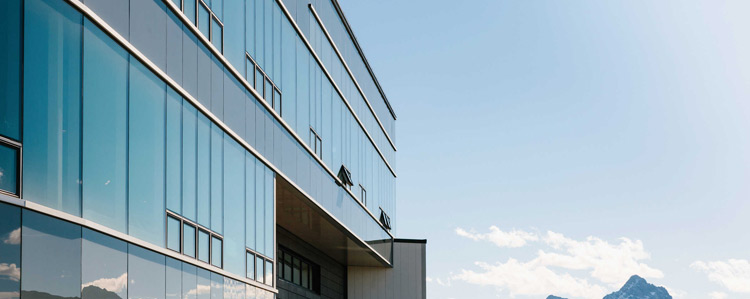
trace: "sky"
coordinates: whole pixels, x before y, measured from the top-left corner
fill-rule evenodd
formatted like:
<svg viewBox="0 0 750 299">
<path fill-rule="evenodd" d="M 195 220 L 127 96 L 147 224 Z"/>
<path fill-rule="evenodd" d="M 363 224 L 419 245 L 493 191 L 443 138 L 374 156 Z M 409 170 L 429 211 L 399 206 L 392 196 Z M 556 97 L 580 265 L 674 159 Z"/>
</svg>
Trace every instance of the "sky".
<svg viewBox="0 0 750 299">
<path fill-rule="evenodd" d="M 543 298 L 550 294 L 571 298 L 599 298 L 620 288 L 630 275 L 638 274 L 657 285 L 665 286 L 675 298 L 750 298 L 750 83 L 750 1 L 711 1 L 581 0 L 561 1 L 487 0 L 465 1 L 425 0 L 339 1 L 397 115 L 397 213 L 395 220 L 397 238 L 427 238 L 428 298 Z"/>
</svg>

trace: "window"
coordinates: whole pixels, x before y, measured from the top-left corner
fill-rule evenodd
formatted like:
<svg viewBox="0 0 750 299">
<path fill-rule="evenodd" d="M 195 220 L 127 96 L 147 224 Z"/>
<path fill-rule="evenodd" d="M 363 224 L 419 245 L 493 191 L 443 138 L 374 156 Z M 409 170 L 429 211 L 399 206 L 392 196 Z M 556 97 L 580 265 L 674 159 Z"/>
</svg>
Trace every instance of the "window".
<svg viewBox="0 0 750 299">
<path fill-rule="evenodd" d="M 351 172 L 344 166 L 346 165 L 342 165 L 339 170 L 337 176 L 341 182 L 346 188 L 350 188 L 353 184 L 351 177 Z"/>
<path fill-rule="evenodd" d="M 246 277 L 252 279 L 270 286 L 273 286 L 273 261 L 269 258 L 259 253 L 253 251 L 247 248 L 246 253 Z"/>
<path fill-rule="evenodd" d="M 391 225 L 390 218 L 385 211 L 384 211 L 381 206 L 380 211 L 381 211 L 380 220 L 380 221 L 386 229 L 390 230 L 391 229 Z"/>
<path fill-rule="evenodd" d="M 362 204 L 366 206 L 367 204 L 367 192 L 365 188 L 360 184 L 359 186 L 361 191 L 360 192 L 360 200 Z"/>
<path fill-rule="evenodd" d="M 279 266 L 277 276 L 278 278 L 308 289 L 319 294 L 320 292 L 320 267 L 308 260 L 296 254 L 285 248 L 279 248 L 278 256 L 279 264 L 283 264 L 283 266 Z"/>
<path fill-rule="evenodd" d="M 18 195 L 18 161 L 19 159 L 18 148 L 2 142 L 3 138 L 0 138 L 0 193 L 9 193 L 14 195 Z"/>
<path fill-rule="evenodd" d="M 282 116 L 281 101 L 282 97 L 279 89 L 270 78 L 252 58 L 251 58 L 249 53 L 246 53 L 247 67 L 247 79 L 248 81 L 258 93 L 261 97 L 267 103 L 271 105 L 272 109 Z M 254 75 L 249 72 L 254 69 Z"/>
<path fill-rule="evenodd" d="M 213 265 L 222 268 L 223 262 L 223 237 L 207 228 L 193 222 L 168 210 L 167 213 L 167 236 L 166 240 L 168 249 Z"/>
<path fill-rule="evenodd" d="M 313 149 L 315 155 L 322 158 L 322 140 L 321 138 L 311 126 L 310 131 L 310 144 L 309 144 Z"/>
<path fill-rule="evenodd" d="M 183 12 L 188 18 L 211 43 L 223 54 L 223 29 L 224 25 L 220 18 L 212 8 L 202 0 L 184 0 L 181 8 Z M 221 5 L 218 5 L 217 9 L 221 10 Z"/>
</svg>

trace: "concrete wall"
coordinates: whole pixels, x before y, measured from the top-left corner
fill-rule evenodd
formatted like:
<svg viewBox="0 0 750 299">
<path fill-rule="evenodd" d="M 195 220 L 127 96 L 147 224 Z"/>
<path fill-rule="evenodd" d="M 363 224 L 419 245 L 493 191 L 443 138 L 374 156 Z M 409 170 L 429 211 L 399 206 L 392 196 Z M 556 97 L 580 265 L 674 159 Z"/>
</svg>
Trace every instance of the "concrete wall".
<svg viewBox="0 0 750 299">
<path fill-rule="evenodd" d="M 413 240 L 395 239 L 393 253 L 393 268 L 379 267 L 348 267 L 348 283 L 347 292 L 348 298 L 365 299 L 396 298 L 426 298 L 426 240 Z"/>
<path fill-rule="evenodd" d="M 277 279 L 277 287 L 279 291 L 277 299 L 299 299 L 303 298 L 324 299 L 344 299 L 346 295 L 346 267 L 338 263 L 331 258 L 315 248 L 301 240 L 284 229 L 278 226 L 277 231 L 277 240 L 278 244 L 286 248 L 320 266 L 321 284 L 320 295 L 307 289 L 281 279 Z"/>
</svg>

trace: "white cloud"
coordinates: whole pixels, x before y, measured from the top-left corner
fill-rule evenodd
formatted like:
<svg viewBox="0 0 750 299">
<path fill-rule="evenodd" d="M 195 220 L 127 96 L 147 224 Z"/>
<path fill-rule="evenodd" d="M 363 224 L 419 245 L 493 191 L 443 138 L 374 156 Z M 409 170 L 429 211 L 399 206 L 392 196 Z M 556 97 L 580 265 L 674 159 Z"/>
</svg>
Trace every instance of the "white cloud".
<svg viewBox="0 0 750 299">
<path fill-rule="evenodd" d="M 707 274 L 709 280 L 717 283 L 725 287 L 731 291 L 741 293 L 750 293 L 750 261 L 742 259 L 730 259 L 727 261 L 715 261 L 709 262 L 697 261 L 692 263 L 690 267 L 696 270 L 698 270 Z"/>
<path fill-rule="evenodd" d="M 713 292 L 709 293 L 709 298 L 712 299 L 725 299 L 729 296 L 726 293 L 722 292 Z"/>
<path fill-rule="evenodd" d="M 19 245 L 21 241 L 21 230 L 22 229 L 18 228 L 9 233 L 7 237 L 3 241 L 4 244 L 15 245 Z"/>
<path fill-rule="evenodd" d="M 122 292 L 126 286 L 127 282 L 127 273 L 123 273 L 123 274 L 116 278 L 106 278 L 98 279 L 88 283 L 82 284 L 82 289 L 88 286 L 95 286 L 100 288 L 111 292 L 118 293 Z"/>
<path fill-rule="evenodd" d="M 0 299 L 13 299 L 18 298 L 20 297 L 20 293 L 18 292 L 0 292 Z"/>
<path fill-rule="evenodd" d="M 492 286 L 507 290 L 511 296 L 520 295 L 544 296 L 551 294 L 571 297 L 600 298 L 624 284 L 630 276 L 637 274 L 645 278 L 661 278 L 665 275 L 659 270 L 651 267 L 644 263 L 650 256 L 641 241 L 621 238 L 615 243 L 610 243 L 599 238 L 589 236 L 583 240 L 576 240 L 566 237 L 562 234 L 551 231 L 542 236 L 528 232 L 515 230 L 509 233 L 503 232 L 498 228 L 493 226 L 490 233 L 484 234 L 469 232 L 462 229 L 456 229 L 457 234 L 471 239 L 489 241 L 500 247 L 520 247 L 527 242 L 535 242 L 540 248 L 534 258 L 524 262 L 510 257 L 505 263 L 490 264 L 481 262 L 475 263 L 481 270 L 464 270 L 451 278 L 474 284 Z M 570 271 L 587 271 L 588 275 L 571 275 Z"/>
<path fill-rule="evenodd" d="M 209 294 L 210 292 L 210 285 L 198 285 L 196 289 L 190 289 L 192 290 L 188 291 L 188 295 L 192 295 L 192 297 L 203 294 Z"/>
<path fill-rule="evenodd" d="M 0 279 L 8 279 L 12 281 L 19 281 L 20 279 L 20 268 L 18 268 L 16 264 L 0 263 Z"/>
<path fill-rule="evenodd" d="M 497 226 L 490 226 L 490 232 L 485 234 L 473 232 L 469 232 L 461 228 L 456 228 L 455 231 L 459 236 L 465 237 L 476 241 L 485 240 L 493 243 L 499 247 L 517 248 L 526 245 L 527 241 L 536 241 L 539 239 L 537 235 L 533 233 L 529 233 L 524 231 L 514 230 L 507 232 L 501 231 Z"/>
</svg>

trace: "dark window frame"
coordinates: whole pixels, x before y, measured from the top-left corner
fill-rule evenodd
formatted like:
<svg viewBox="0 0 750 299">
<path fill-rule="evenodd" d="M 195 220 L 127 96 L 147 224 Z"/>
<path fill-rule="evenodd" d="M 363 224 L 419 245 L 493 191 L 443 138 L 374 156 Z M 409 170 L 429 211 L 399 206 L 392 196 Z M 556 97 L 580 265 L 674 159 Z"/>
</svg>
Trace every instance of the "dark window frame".
<svg viewBox="0 0 750 299">
<path fill-rule="evenodd" d="M 16 161 L 15 162 L 16 168 L 14 172 L 16 177 L 16 187 L 15 185 L 16 193 L 6 190 L 0 189 L 0 194 L 7 195 L 12 197 L 21 198 L 22 196 L 22 190 L 23 182 L 22 184 L 23 174 L 22 175 L 23 168 L 22 164 L 23 160 L 23 149 L 22 144 L 18 142 L 4 136 L 0 135 L 0 146 L 8 147 L 9 148 L 14 149 L 16 153 L 15 157 Z"/>
<path fill-rule="evenodd" d="M 275 285 L 274 280 L 274 273 L 278 273 L 275 260 L 256 251 L 246 247 L 246 255 L 245 253 L 246 260 L 245 264 L 246 266 L 246 278 L 250 279 L 257 282 L 273 287 Z M 273 266 L 272 273 L 273 274 L 269 276 L 271 281 L 265 281 L 265 274 L 267 270 L 264 268 L 262 272 L 264 277 L 257 277 L 258 262 L 257 261 L 260 257 L 263 261 L 261 267 L 264 267 L 270 262 Z M 253 268 L 251 273 L 248 268 L 248 267 L 250 258 L 254 259 L 252 262 Z M 249 277 L 247 274 L 252 273 L 254 277 Z"/>
<path fill-rule="evenodd" d="M 295 252 L 285 247 L 279 246 L 278 251 L 279 256 L 277 256 L 278 261 L 281 265 L 281 267 L 277 267 L 277 279 L 282 280 L 287 282 L 309 290 L 317 294 L 320 294 L 320 266 L 317 264 Z M 307 286 L 303 286 L 302 281 L 302 273 L 303 265 L 307 265 L 308 273 Z M 294 264 L 295 260 L 300 262 L 299 272 L 299 276 L 300 283 L 293 282 L 295 281 L 294 273 L 295 269 Z M 292 273 L 291 277 L 291 281 L 284 277 L 286 274 L 284 270 L 288 265 Z M 291 264 L 287 265 L 286 262 L 286 256 L 290 256 Z"/>
<path fill-rule="evenodd" d="M 203 226 L 169 210 L 166 210 L 165 225 L 166 234 L 164 247 L 172 252 L 176 252 L 182 255 L 207 264 L 223 269 L 223 236 Z M 179 251 L 177 251 L 168 247 L 169 229 L 169 217 L 179 221 Z M 184 227 L 186 224 L 195 228 L 194 240 L 195 252 L 195 256 L 186 255 L 184 251 L 184 244 L 185 240 L 184 235 Z M 201 232 L 207 233 L 209 237 L 209 242 L 208 251 L 209 249 L 208 261 L 204 261 L 200 259 L 200 245 L 199 236 Z M 215 238 L 221 241 L 221 261 L 220 265 L 215 265 L 213 259 L 213 244 Z"/>
</svg>

